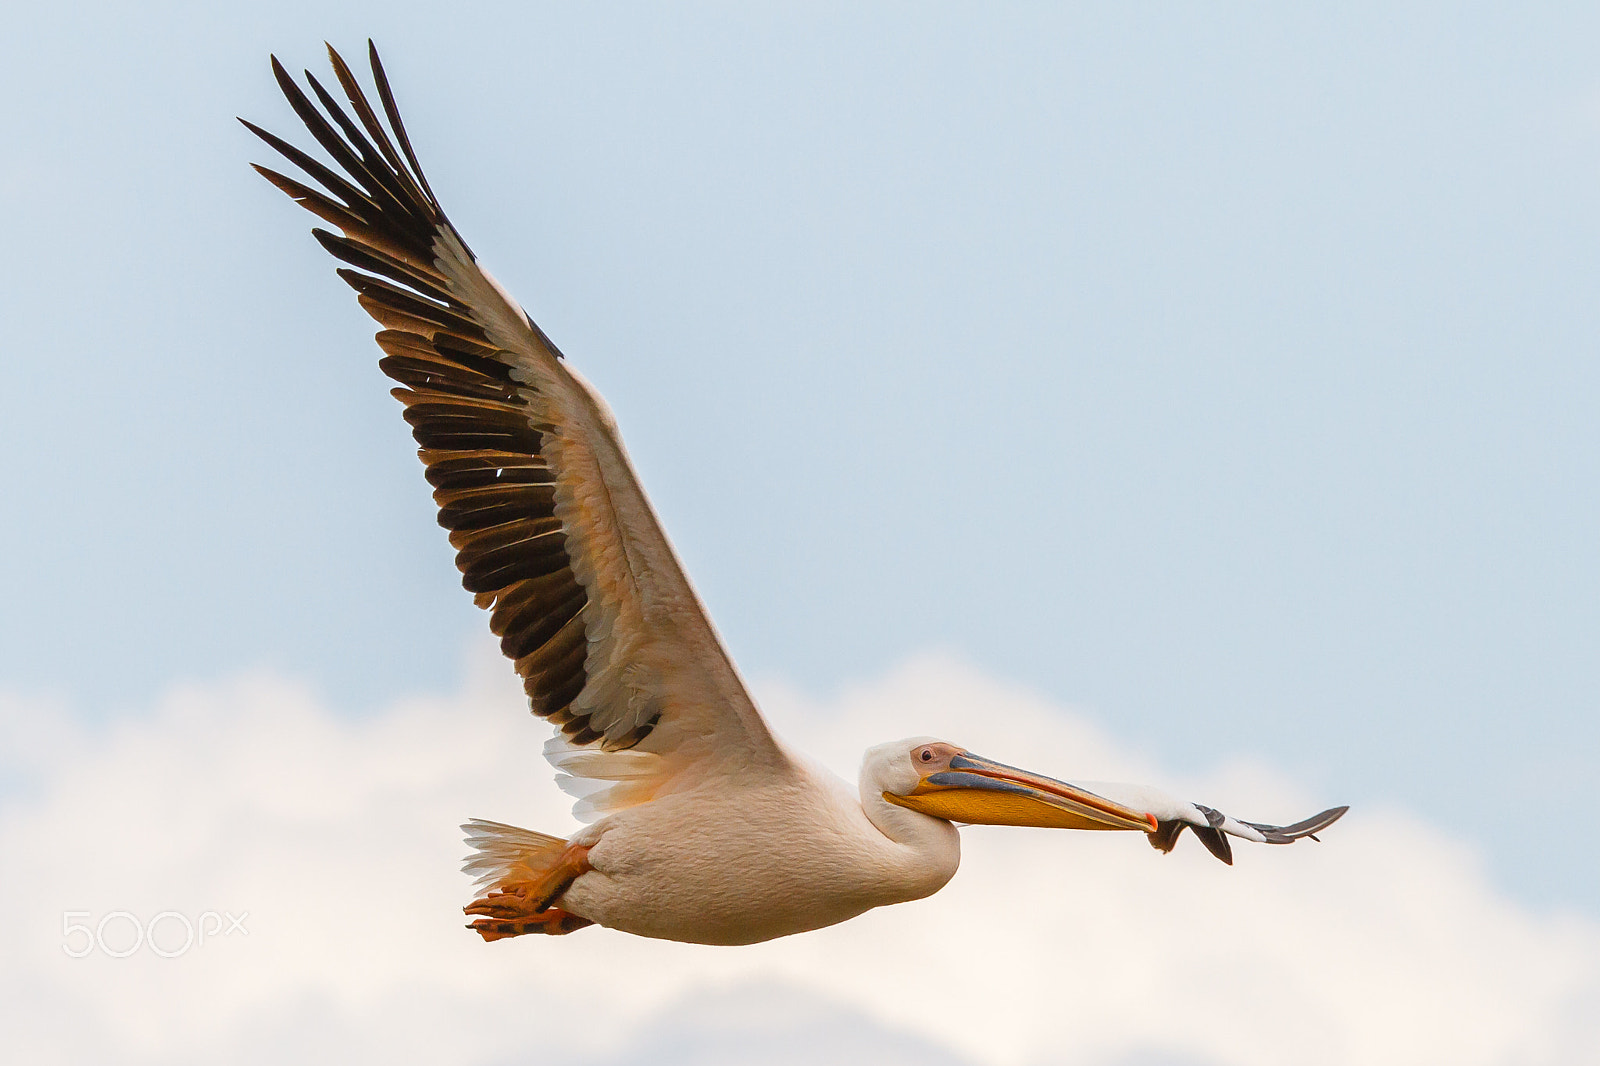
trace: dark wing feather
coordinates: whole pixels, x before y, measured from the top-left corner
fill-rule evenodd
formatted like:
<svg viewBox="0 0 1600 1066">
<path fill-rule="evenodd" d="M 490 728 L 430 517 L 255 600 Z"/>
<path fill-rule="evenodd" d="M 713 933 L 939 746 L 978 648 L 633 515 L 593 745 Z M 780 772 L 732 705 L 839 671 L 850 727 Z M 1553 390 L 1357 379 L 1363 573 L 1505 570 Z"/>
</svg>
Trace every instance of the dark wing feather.
<svg viewBox="0 0 1600 1066">
<path fill-rule="evenodd" d="M 704 649 L 707 636 L 725 661 L 708 665 L 692 651 L 642 661 L 656 632 L 684 630 L 684 598 L 698 605 L 680 572 L 661 610 L 639 605 L 632 559 L 639 549 L 620 520 L 598 533 L 571 525 L 583 508 L 569 505 L 566 521 L 559 512 L 563 478 L 571 496 L 586 491 L 608 498 L 637 485 L 592 484 L 598 476 L 552 461 L 553 432 L 581 459 L 611 447 L 618 457 L 609 469 L 626 466 L 618 444 L 584 438 L 584 426 L 558 425 L 560 407 L 540 385 L 538 362 L 561 356 L 525 314 L 482 306 L 484 291 L 498 293 L 445 216 L 418 163 L 375 49 L 368 44 L 374 78 L 387 130 L 343 59 L 330 47 L 330 61 L 354 118 L 308 72 L 309 96 L 274 57 L 272 71 L 291 106 L 337 170 L 248 121 L 243 124 L 308 177 L 312 186 L 258 165 L 261 175 L 341 233 L 312 230 L 324 248 L 348 266 L 337 271 L 380 325 L 381 370 L 401 386 L 392 391 L 404 406 L 465 586 L 490 613 L 490 628 L 516 667 L 534 712 L 560 726 L 569 743 L 615 750 L 635 746 L 651 733 L 681 686 L 657 682 L 679 665 L 713 678 L 688 690 L 724 694 L 747 741 L 776 750 L 702 615 L 694 647 Z M 504 333 L 507 320 L 527 335 L 522 351 Z M 650 638 L 625 634 L 626 616 Z M 714 731 L 697 722 L 687 734 L 704 738 Z M 573 539 L 588 532 L 600 543 L 589 546 Z"/>
</svg>

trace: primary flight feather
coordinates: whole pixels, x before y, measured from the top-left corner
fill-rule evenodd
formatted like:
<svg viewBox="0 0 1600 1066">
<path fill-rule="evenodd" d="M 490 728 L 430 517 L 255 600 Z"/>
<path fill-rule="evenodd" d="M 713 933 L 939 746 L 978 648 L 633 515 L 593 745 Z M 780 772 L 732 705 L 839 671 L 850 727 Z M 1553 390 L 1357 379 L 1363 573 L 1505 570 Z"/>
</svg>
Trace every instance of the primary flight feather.
<svg viewBox="0 0 1600 1066">
<path fill-rule="evenodd" d="M 858 791 L 789 752 L 768 730 L 699 601 L 636 478 L 607 405 L 516 302 L 484 270 L 443 212 L 418 163 L 375 48 L 368 46 L 381 117 L 340 55 L 328 48 L 343 104 L 307 71 L 308 95 L 273 58 L 271 67 L 289 103 L 331 161 L 331 167 L 248 121 L 245 125 L 302 172 L 315 187 L 258 165 L 260 174 L 339 232 L 312 230 L 377 323 L 381 370 L 394 380 L 461 572 L 521 680 L 533 712 L 559 728 L 545 750 L 587 826 L 568 840 L 480 819 L 463 826 L 475 851 L 464 868 L 490 890 L 465 909 L 485 941 L 536 932 L 557 934 L 596 924 L 651 937 L 712 944 L 750 943 L 837 923 L 876 906 L 927 896 L 947 883 L 960 862 L 956 822 L 1138 831 L 1164 852 L 1187 827 L 1222 861 L 1232 862 L 1228 836 L 1280 845 L 1319 832 L 1345 812 L 1340 806 L 1288 827 L 1244 822 L 1137 785 L 1067 783 L 999 763 L 928 736 L 874 746 L 864 757 Z"/>
</svg>

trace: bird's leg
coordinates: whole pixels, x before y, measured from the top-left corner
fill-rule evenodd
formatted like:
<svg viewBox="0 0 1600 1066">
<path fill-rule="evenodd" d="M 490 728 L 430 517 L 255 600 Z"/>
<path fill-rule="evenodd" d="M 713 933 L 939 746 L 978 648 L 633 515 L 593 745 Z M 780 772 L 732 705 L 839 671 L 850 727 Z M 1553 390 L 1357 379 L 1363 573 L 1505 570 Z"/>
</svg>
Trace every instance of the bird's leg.
<svg viewBox="0 0 1600 1066">
<path fill-rule="evenodd" d="M 589 848 L 585 846 L 570 846 L 563 850 L 553 864 L 533 878 L 503 882 L 493 891 L 464 908 L 467 915 L 483 915 L 492 920 L 475 921 L 467 927 L 480 933 L 486 941 L 533 932 L 563 934 L 592 923 L 588 920 L 551 906 L 578 876 L 592 869 L 587 859 Z"/>
<path fill-rule="evenodd" d="M 479 918 L 466 927 L 479 933 L 485 942 L 531 933 L 543 933 L 551 935 L 563 935 L 592 924 L 591 920 L 570 913 L 555 907 L 550 907 L 530 918 L 517 920 L 502 920 Z"/>
<path fill-rule="evenodd" d="M 578 876 L 592 869 L 587 858 L 589 848 L 584 846 L 567 846 L 549 867 L 530 878 L 502 881 L 498 888 L 464 908 L 465 914 L 480 914 L 498 918 L 528 918 L 545 910 L 565 891 Z"/>
</svg>

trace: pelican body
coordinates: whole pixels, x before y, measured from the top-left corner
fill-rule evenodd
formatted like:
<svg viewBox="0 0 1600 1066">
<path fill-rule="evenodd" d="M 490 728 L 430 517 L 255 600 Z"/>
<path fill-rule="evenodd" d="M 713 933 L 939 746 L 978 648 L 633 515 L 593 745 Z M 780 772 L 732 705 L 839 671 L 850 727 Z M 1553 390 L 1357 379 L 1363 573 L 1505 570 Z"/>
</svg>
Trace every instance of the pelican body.
<svg viewBox="0 0 1600 1066">
<path fill-rule="evenodd" d="M 687 790 L 611 814 L 574 837 L 573 844 L 588 846 L 589 871 L 577 877 L 560 899 L 560 907 L 599 924 L 646 936 L 713 944 L 746 944 L 835 924 L 877 906 L 919 898 L 935 892 L 953 876 L 959 863 L 959 836 L 949 821 L 912 815 L 875 795 L 858 800 L 833 774 L 795 762 L 786 774 L 745 781 L 712 778 Z"/>
<path fill-rule="evenodd" d="M 906 738 L 867 750 L 857 790 L 785 749 L 768 729 L 707 616 L 634 473 L 610 410 L 520 306 L 485 271 L 445 215 L 418 164 L 375 47 L 368 52 L 383 119 L 337 51 L 328 55 L 349 110 L 307 71 L 309 97 L 274 58 L 271 66 L 288 102 L 333 163 L 332 167 L 250 122 L 245 124 L 317 186 L 257 166 L 263 176 L 340 233 L 313 229 L 380 330 L 381 368 L 396 383 L 461 574 L 521 679 L 533 713 L 559 728 L 544 750 L 586 827 L 567 839 L 476 818 L 463 826 L 473 851 L 463 868 L 489 890 L 464 909 L 485 942 L 531 933 L 563 934 L 594 924 L 648 937 L 709 944 L 747 944 L 827 926 L 879 906 L 928 896 L 950 881 L 960 861 L 958 822 L 1140 832 L 1162 852 L 1188 827 L 1218 859 L 1231 863 L 1229 836 L 1277 845 L 1313 835 L 1345 813 L 1340 806 L 1288 827 L 1243 822 L 1144 786 L 1064 782 L 1000 763 L 931 737 Z"/>
</svg>

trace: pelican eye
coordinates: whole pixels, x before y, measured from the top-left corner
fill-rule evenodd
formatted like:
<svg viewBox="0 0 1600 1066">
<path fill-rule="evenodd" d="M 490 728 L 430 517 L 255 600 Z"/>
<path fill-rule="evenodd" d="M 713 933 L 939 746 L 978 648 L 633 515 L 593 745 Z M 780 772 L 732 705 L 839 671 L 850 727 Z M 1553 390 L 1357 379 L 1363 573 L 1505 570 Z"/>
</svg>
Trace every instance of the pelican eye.
<svg viewBox="0 0 1600 1066">
<path fill-rule="evenodd" d="M 922 762 L 930 762 L 934 759 L 934 754 L 931 748 L 924 748 L 921 751 L 919 756 Z"/>
</svg>

